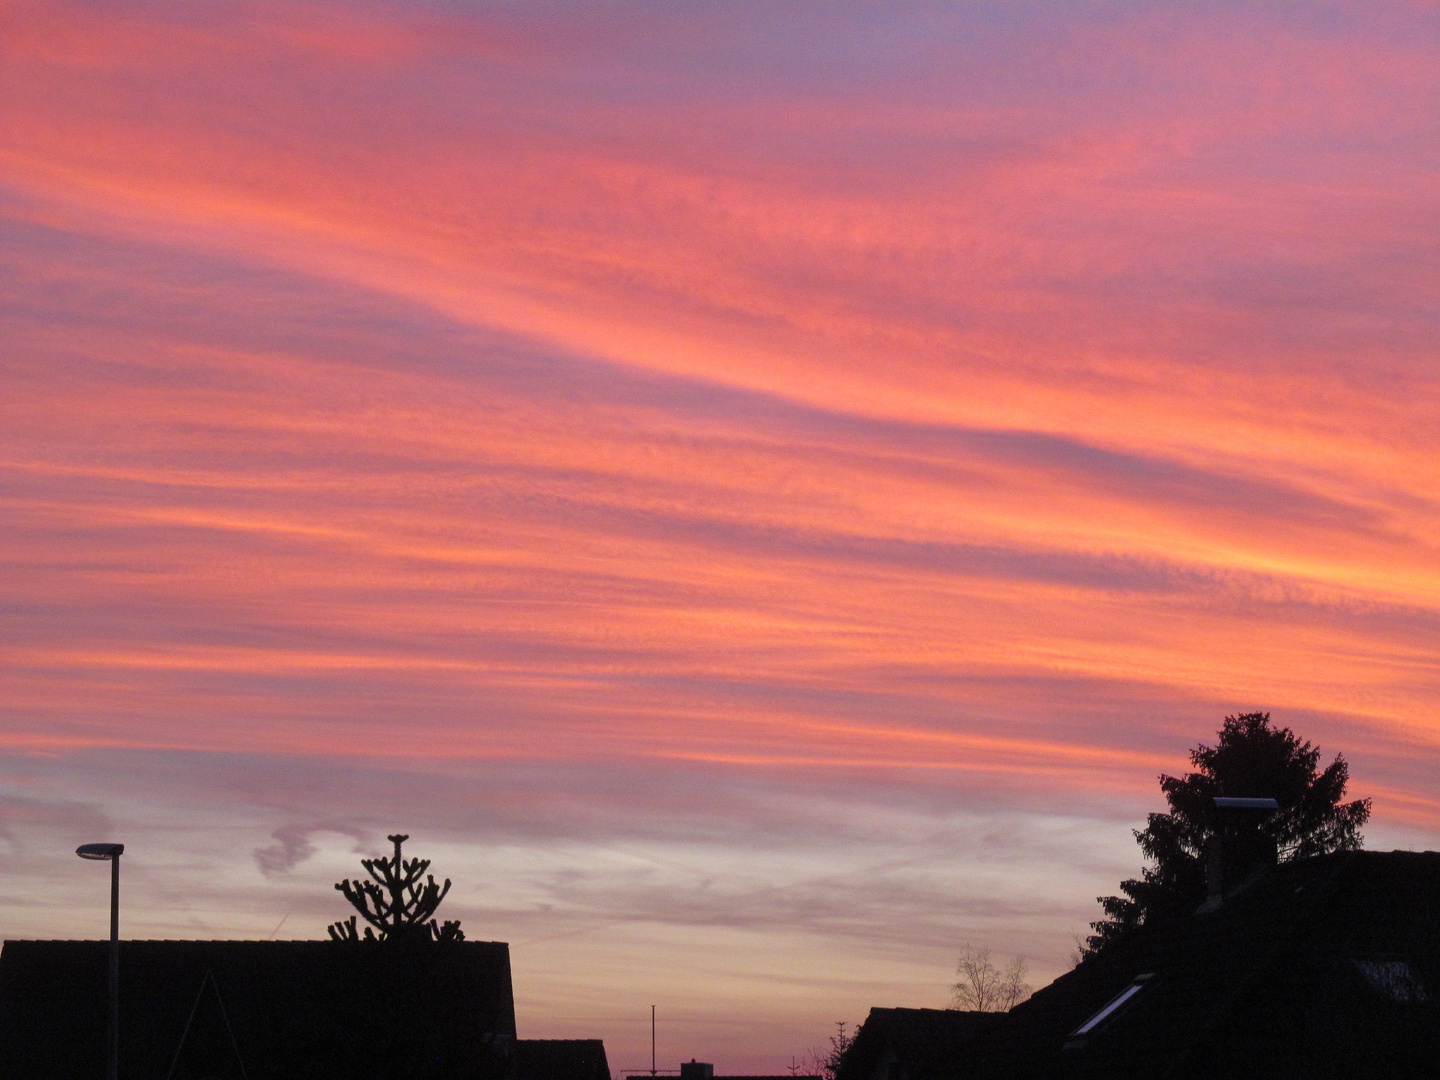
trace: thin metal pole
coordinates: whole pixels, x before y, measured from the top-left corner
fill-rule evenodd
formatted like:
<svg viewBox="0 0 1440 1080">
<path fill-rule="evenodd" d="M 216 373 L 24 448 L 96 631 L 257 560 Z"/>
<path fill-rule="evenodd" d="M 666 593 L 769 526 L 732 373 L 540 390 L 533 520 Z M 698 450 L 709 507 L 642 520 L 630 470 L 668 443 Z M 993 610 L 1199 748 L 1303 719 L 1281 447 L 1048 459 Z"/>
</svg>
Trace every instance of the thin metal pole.
<svg viewBox="0 0 1440 1080">
<path fill-rule="evenodd" d="M 107 1037 L 107 1080 L 118 1080 L 119 977 L 119 878 L 120 856 L 116 855 L 111 858 L 112 866 L 110 933 L 109 958 L 109 1003 Z"/>
<path fill-rule="evenodd" d="M 655 1013 L 655 1007 L 652 1003 L 652 1063 L 651 1074 L 653 1078 L 657 1074 L 656 1063 Z"/>
</svg>

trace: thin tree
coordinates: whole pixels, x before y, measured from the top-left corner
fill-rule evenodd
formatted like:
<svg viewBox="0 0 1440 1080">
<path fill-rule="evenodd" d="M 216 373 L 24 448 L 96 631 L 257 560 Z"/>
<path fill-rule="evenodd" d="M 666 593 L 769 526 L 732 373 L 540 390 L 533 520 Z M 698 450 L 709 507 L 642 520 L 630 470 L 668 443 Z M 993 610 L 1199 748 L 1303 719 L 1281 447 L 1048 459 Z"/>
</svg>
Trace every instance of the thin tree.
<svg viewBox="0 0 1440 1080">
<path fill-rule="evenodd" d="M 792 1066 L 792 1075 L 803 1069 L 802 1076 L 818 1076 L 825 1080 L 835 1080 L 847 1052 L 854 1043 L 863 1025 L 858 1025 L 853 1032 L 849 1031 L 847 1021 L 835 1021 L 836 1031 L 830 1035 L 828 1048 L 810 1047 L 797 1064 Z"/>
<path fill-rule="evenodd" d="M 991 1012 L 1007 1011 L 1030 996 L 1032 988 L 1024 982 L 1026 963 L 1023 957 L 1015 957 L 1003 969 L 995 966 L 988 948 L 975 948 L 966 944 L 957 963 L 957 982 L 952 986 L 953 1008 L 970 1011 Z"/>
<path fill-rule="evenodd" d="M 859 1031 L 859 1027 L 852 1033 L 847 1031 L 847 1024 L 843 1021 L 836 1021 L 836 1032 L 829 1037 L 829 1052 L 823 1064 L 821 1075 L 825 1080 L 834 1080 L 840 1068 L 846 1054 L 854 1043 Z"/>
<path fill-rule="evenodd" d="M 402 859 L 402 845 L 409 835 L 399 834 L 387 837 L 395 845 L 393 858 L 362 859 L 361 863 L 371 880 L 344 880 L 335 885 L 369 925 L 364 928 L 363 940 L 431 939 L 445 941 L 464 940 L 459 921 L 448 921 L 439 926 L 432 916 L 452 885 L 448 878 L 441 887 L 427 871 L 432 863 L 424 859 Z M 362 940 L 357 928 L 357 917 L 352 915 L 349 919 L 334 923 L 328 929 L 331 939 L 344 941 Z"/>
<path fill-rule="evenodd" d="M 1216 827 L 1213 797 L 1271 797 L 1280 807 L 1261 827 L 1275 843 L 1281 861 L 1359 848 L 1363 841 L 1360 831 L 1372 811 L 1369 799 L 1342 802 L 1348 781 L 1348 764 L 1339 753 L 1323 771 L 1319 769 L 1320 750 L 1285 727 L 1272 726 L 1270 714 L 1258 712 L 1226 717 L 1215 746 L 1199 745 L 1189 755 L 1195 770 L 1180 778 L 1162 774 L 1158 780 L 1171 812 L 1149 815 L 1147 827 L 1133 833 L 1148 863 L 1140 878 L 1121 882 L 1121 895 L 1098 898 L 1106 917 L 1090 925 L 1095 932 L 1087 938 L 1082 959 L 1094 956 L 1153 920 L 1189 914 L 1206 898 L 1204 847 Z"/>
</svg>

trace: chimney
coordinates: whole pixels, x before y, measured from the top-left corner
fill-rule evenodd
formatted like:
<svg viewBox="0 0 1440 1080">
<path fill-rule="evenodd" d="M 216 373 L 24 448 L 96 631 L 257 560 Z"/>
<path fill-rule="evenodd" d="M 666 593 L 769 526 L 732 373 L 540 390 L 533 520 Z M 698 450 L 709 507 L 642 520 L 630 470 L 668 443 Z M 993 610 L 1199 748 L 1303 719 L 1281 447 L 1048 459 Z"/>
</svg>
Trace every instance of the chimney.
<svg viewBox="0 0 1440 1080">
<path fill-rule="evenodd" d="M 712 1080 L 714 1073 L 714 1066 L 710 1063 L 700 1063 L 693 1058 L 691 1062 L 682 1062 L 680 1068 L 680 1080 Z"/>
<path fill-rule="evenodd" d="M 1207 842 L 1206 861 L 1207 898 L 1196 913 L 1207 913 L 1218 909 L 1226 899 L 1234 896 L 1276 865 L 1277 853 L 1275 842 L 1260 829 L 1265 820 L 1279 808 L 1274 798 L 1238 798 L 1214 797 L 1216 828 Z"/>
</svg>

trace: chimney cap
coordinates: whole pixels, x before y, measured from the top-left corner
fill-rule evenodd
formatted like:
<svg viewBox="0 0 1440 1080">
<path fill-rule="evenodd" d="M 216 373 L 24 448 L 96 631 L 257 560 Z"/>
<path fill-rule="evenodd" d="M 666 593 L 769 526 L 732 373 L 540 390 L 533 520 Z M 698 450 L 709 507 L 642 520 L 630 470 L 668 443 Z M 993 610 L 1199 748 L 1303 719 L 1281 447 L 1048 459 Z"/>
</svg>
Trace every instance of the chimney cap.
<svg viewBox="0 0 1440 1080">
<path fill-rule="evenodd" d="M 1236 810 L 1275 811 L 1279 809 L 1278 802 L 1273 798 L 1214 797 L 1213 801 L 1216 808 L 1222 810 Z"/>
</svg>

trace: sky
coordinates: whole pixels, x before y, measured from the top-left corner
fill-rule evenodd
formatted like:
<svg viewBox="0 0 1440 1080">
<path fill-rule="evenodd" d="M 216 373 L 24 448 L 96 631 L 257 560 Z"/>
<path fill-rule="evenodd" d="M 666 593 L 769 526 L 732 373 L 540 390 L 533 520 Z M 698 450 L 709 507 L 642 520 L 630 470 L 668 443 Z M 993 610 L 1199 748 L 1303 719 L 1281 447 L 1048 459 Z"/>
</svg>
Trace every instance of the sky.
<svg viewBox="0 0 1440 1080">
<path fill-rule="evenodd" d="M 474 939 L 510 941 L 520 1037 L 603 1037 L 615 1071 L 648 1064 L 652 1003 L 661 1067 L 698 1056 L 724 1072 L 778 1072 L 872 1006 L 943 1006 L 964 945 L 1025 958 L 1035 986 L 1063 972 L 1102 895 L 1141 865 L 1130 831 L 1163 806 L 1156 783 L 1230 714 L 1261 709 L 1351 764 L 1351 795 L 1374 799 L 1368 847 L 1440 847 L 1440 434 L 1440 10 L 1434 3 L 848 2 L 48 2 L 9 0 L 0 19 L 0 937 L 103 937 L 109 892 L 76 843 L 125 841 L 123 934 L 136 937 L 318 937 L 348 910 L 332 886 L 399 831 L 455 885 L 441 909 Z"/>
</svg>

